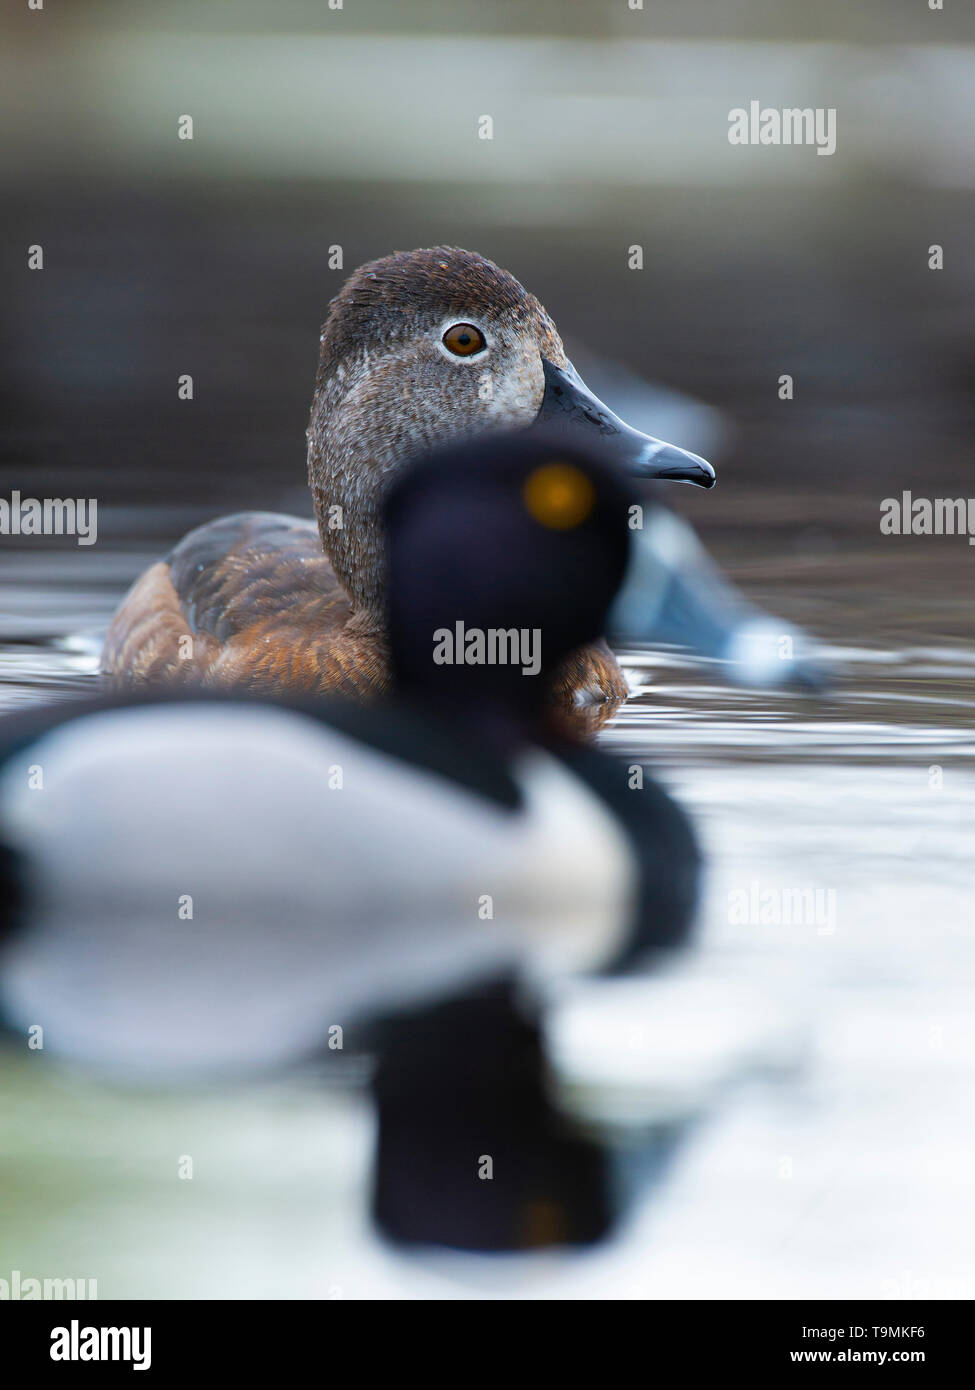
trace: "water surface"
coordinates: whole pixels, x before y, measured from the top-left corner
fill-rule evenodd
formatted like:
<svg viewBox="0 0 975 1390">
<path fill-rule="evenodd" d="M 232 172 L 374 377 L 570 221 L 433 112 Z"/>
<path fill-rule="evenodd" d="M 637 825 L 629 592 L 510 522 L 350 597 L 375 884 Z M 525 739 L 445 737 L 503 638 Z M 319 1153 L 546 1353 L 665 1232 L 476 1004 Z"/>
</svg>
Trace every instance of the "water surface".
<svg viewBox="0 0 975 1390">
<path fill-rule="evenodd" d="M 910 599 L 892 601 L 889 557 L 783 556 L 780 539 L 753 527 L 742 544 L 714 546 L 755 597 L 820 632 L 840 675 L 828 699 L 728 688 L 716 668 L 675 651 L 622 654 L 635 693 L 602 742 L 623 758 L 649 758 L 693 815 L 710 861 L 695 950 L 633 994 L 567 1001 L 552 1026 L 552 1049 L 568 1104 L 603 1121 L 623 1144 L 666 1124 L 683 1134 L 674 1162 L 643 1194 L 620 1238 L 593 1255 L 522 1262 L 405 1261 L 380 1247 L 366 1222 L 364 1178 L 373 1120 L 356 1090 L 324 1093 L 314 1078 L 213 1096 L 123 1095 L 59 1067 L 38 1086 L 30 1058 L 11 1058 L 6 1073 L 4 1262 L 30 1273 L 98 1277 L 101 1294 L 355 1297 L 496 1294 L 500 1296 L 951 1297 L 974 1293 L 971 1094 L 975 1093 L 975 873 L 973 869 L 975 651 L 966 639 L 963 608 L 932 580 L 931 553 L 915 557 Z M 117 509 L 98 551 L 21 549 L 1 556 L 0 709 L 94 691 L 101 634 L 125 585 L 203 510 Z M 812 892 L 819 911 L 803 921 L 736 920 L 735 902 L 774 902 L 788 891 Z M 196 1158 L 193 1184 L 175 1179 L 177 1159 L 188 1152 Z"/>
</svg>

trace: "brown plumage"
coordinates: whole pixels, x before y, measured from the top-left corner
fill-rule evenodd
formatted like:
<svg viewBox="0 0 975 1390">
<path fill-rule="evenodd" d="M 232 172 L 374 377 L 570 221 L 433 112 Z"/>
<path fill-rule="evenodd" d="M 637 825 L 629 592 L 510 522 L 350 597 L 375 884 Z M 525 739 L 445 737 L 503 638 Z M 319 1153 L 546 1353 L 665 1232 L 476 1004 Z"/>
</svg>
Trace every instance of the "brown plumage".
<svg viewBox="0 0 975 1390">
<path fill-rule="evenodd" d="M 447 247 L 394 255 L 359 268 L 333 302 L 321 338 L 321 354 L 308 434 L 308 469 L 318 523 L 269 513 L 241 513 L 197 528 L 137 580 L 110 624 L 102 666 L 114 687 L 195 684 L 265 693 L 337 692 L 366 697 L 387 690 L 390 680 L 383 630 L 384 554 L 378 519 L 383 490 L 393 469 L 425 446 L 504 425 L 529 425 L 538 414 L 544 392 L 542 358 L 562 367 L 568 364 L 556 328 L 540 303 L 508 273 L 476 254 Z M 609 649 L 601 644 L 584 649 L 562 667 L 552 698 L 566 726 L 579 735 L 595 732 L 627 696 L 625 681 Z M 481 357 L 453 361 L 442 345 L 443 327 L 453 320 L 480 325 L 490 346 Z"/>
<path fill-rule="evenodd" d="M 364 695 L 383 691 L 389 683 L 386 652 L 381 634 L 364 623 L 353 624 L 351 605 L 322 549 L 315 522 L 268 513 L 239 513 L 190 532 L 166 559 L 152 566 L 136 582 L 116 614 L 106 640 L 102 664 L 117 686 L 202 684 L 210 688 L 240 688 L 267 694 L 284 691 Z"/>
</svg>

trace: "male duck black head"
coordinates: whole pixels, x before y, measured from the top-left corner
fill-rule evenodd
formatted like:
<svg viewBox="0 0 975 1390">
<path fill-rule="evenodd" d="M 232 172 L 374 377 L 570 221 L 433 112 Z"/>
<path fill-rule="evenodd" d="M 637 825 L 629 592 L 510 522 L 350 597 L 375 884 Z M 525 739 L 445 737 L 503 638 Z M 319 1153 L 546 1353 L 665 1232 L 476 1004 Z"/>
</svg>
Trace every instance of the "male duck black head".
<svg viewBox="0 0 975 1390">
<path fill-rule="evenodd" d="M 535 432 L 527 434 L 499 434 L 442 448 L 422 458 L 391 490 L 384 512 L 389 580 L 387 618 L 394 682 L 400 694 L 433 701 L 433 709 L 486 723 L 492 714 L 536 733 L 552 705 L 552 685 L 565 661 L 583 645 L 598 640 L 626 568 L 629 546 L 626 487 L 617 467 L 594 450 Z"/>
</svg>

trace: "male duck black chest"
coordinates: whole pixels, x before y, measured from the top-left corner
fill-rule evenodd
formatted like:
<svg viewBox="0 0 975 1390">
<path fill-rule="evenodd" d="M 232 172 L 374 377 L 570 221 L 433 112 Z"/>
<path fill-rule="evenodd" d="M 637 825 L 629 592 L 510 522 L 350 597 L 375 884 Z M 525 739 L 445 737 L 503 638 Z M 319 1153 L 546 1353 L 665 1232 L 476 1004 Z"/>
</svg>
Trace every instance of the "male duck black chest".
<svg viewBox="0 0 975 1390">
<path fill-rule="evenodd" d="M 258 694 L 342 693 L 362 697 L 384 692 L 390 682 L 385 623 L 385 559 L 379 507 L 390 478 L 411 457 L 434 443 L 543 422 L 549 430 L 596 435 L 633 474 L 713 485 L 714 473 L 702 459 L 629 428 L 589 392 L 567 359 L 556 328 L 543 306 L 512 275 L 476 253 L 442 247 L 392 255 L 356 270 L 331 305 L 324 329 L 308 436 L 308 473 L 318 523 L 266 512 L 226 516 L 193 531 L 135 582 L 112 621 L 104 647 L 103 669 L 116 690 L 161 684 L 244 690 Z M 568 656 L 552 687 L 552 700 L 577 733 L 593 732 L 616 710 L 628 693 L 621 671 L 605 642 L 595 642 Z"/>
</svg>

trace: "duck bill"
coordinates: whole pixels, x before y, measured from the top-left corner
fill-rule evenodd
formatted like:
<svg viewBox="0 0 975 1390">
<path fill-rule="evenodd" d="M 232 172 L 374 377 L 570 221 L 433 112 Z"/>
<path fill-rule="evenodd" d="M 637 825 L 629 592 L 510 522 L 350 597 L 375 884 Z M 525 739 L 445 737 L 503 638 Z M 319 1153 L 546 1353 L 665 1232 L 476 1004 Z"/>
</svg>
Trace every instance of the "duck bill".
<svg viewBox="0 0 975 1390">
<path fill-rule="evenodd" d="M 537 422 L 550 430 L 590 430 L 600 434 L 629 473 L 646 478 L 685 482 L 708 488 L 715 484 L 715 472 L 711 465 L 698 456 L 630 427 L 593 394 L 569 362 L 562 368 L 543 358 L 545 390 Z"/>
</svg>

